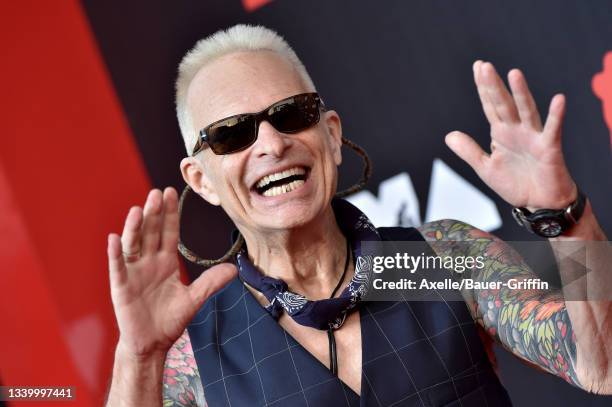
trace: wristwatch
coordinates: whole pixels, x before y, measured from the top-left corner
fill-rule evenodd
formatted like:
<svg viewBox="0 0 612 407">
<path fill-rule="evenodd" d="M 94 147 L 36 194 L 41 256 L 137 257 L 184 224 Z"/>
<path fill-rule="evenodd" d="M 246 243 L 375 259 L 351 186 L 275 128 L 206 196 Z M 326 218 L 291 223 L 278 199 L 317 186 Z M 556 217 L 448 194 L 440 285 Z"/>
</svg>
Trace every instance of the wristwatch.
<svg viewBox="0 0 612 407">
<path fill-rule="evenodd" d="M 533 213 L 524 207 L 515 207 L 512 211 L 512 215 L 519 225 L 524 227 L 531 232 L 546 238 L 557 237 L 577 223 L 584 211 L 586 204 L 586 197 L 578 188 L 578 193 L 577 200 L 564 209 L 541 209 L 537 210 Z"/>
</svg>

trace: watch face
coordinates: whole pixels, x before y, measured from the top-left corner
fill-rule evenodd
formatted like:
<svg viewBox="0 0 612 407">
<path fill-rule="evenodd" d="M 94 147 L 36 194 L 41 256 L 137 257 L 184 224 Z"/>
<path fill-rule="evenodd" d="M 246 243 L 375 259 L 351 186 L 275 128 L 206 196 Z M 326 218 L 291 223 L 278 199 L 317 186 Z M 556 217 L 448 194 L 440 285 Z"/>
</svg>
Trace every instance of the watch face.
<svg viewBox="0 0 612 407">
<path fill-rule="evenodd" d="M 540 219 L 535 222 L 532 227 L 534 232 L 541 236 L 546 237 L 555 237 L 560 235 L 563 231 L 563 227 L 558 219 L 552 218 L 543 218 L 545 219 Z"/>
</svg>

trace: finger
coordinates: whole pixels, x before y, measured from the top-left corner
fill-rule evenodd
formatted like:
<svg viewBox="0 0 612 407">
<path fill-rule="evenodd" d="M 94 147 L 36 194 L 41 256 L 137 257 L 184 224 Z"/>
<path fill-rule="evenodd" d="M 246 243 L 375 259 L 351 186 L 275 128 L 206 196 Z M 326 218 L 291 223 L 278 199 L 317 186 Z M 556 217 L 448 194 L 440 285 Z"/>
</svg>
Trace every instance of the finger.
<svg viewBox="0 0 612 407">
<path fill-rule="evenodd" d="M 513 69 L 508 74 L 508 80 L 521 122 L 525 123 L 538 132 L 542 132 L 542 125 L 540 115 L 538 111 L 537 106 L 529 89 L 524 74 L 518 69 Z"/>
<path fill-rule="evenodd" d="M 236 266 L 230 263 L 223 263 L 210 268 L 202 273 L 189 287 L 190 294 L 198 310 L 203 303 L 211 296 L 222 288 L 236 276 L 238 272 Z"/>
<path fill-rule="evenodd" d="M 476 142 L 475 140 L 466 134 L 458 131 L 450 132 L 445 138 L 445 141 L 448 147 L 463 160 L 469 164 L 482 179 L 481 173 L 482 175 L 489 156 Z"/>
<path fill-rule="evenodd" d="M 480 72 L 482 63 L 484 63 L 480 60 L 477 60 L 473 65 L 473 69 L 474 79 L 477 89 L 478 94 L 482 105 L 484 114 L 491 125 L 499 121 L 499 117 L 498 117 L 494 107 L 485 90 L 485 89 Z"/>
<path fill-rule="evenodd" d="M 179 235 L 179 224 L 178 201 L 178 194 L 174 188 L 169 187 L 164 190 L 163 195 L 163 221 L 161 243 L 161 249 L 168 252 L 176 253 Z"/>
<path fill-rule="evenodd" d="M 123 253 L 128 261 L 132 261 L 138 258 L 141 250 L 141 229 L 143 220 L 142 209 L 136 206 L 130 209 L 126 218 L 120 242 Z"/>
<path fill-rule="evenodd" d="M 142 244 L 142 253 L 144 254 L 157 252 L 159 248 L 161 230 L 162 214 L 162 195 L 161 191 L 157 189 L 154 189 L 149 192 L 143 211 Z"/>
<path fill-rule="evenodd" d="M 116 234 L 109 234 L 108 239 L 107 252 L 109 268 L 109 275 L 111 286 L 116 286 L 122 284 L 127 279 L 127 273 L 122 250 L 120 237 Z"/>
<path fill-rule="evenodd" d="M 493 105 L 499 119 L 504 122 L 509 123 L 517 123 L 519 119 L 518 113 L 513 99 L 505 85 L 497 73 L 493 65 L 488 62 L 486 62 L 481 65 L 480 72 L 485 91 Z"/>
<path fill-rule="evenodd" d="M 564 94 L 558 94 L 553 97 L 551 101 L 547 118 L 544 127 L 543 134 L 548 137 L 552 140 L 560 140 L 561 134 L 562 123 L 565 112 L 566 101 Z"/>
</svg>

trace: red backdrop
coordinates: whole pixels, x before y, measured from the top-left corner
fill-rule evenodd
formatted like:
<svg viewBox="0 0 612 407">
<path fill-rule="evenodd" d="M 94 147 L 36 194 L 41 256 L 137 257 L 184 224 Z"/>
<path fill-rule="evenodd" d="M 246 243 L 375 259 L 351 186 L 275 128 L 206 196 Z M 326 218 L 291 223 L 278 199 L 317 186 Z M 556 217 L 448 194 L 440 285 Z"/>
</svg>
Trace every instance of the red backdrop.
<svg viewBox="0 0 612 407">
<path fill-rule="evenodd" d="M 109 231 L 120 231 L 120 219 L 132 203 L 143 201 L 149 186 L 148 179 L 86 19 L 77 1 L 42 2 L 38 1 L 4 2 L 0 16 L 3 84 L 2 89 L 0 153 L 0 271 L 1 278 L 0 313 L 3 322 L 0 349 L 0 376 L 4 385 L 77 385 L 77 402 L 69 405 L 101 405 L 111 366 L 115 332 L 108 284 L 105 253 L 106 236 Z"/>
</svg>

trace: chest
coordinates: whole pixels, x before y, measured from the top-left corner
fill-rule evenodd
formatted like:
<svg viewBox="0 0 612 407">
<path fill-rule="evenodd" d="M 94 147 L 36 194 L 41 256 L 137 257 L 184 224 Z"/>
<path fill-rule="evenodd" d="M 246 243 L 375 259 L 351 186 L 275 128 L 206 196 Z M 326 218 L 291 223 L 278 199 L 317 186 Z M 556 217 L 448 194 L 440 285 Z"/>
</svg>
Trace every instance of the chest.
<svg viewBox="0 0 612 407">
<path fill-rule="evenodd" d="M 361 394 L 362 350 L 362 345 L 361 328 L 359 312 L 355 311 L 349 315 L 340 329 L 334 331 L 336 346 L 338 365 L 338 377 L 357 394 Z M 317 360 L 328 368 L 330 365 L 330 353 L 328 333 L 327 332 L 297 324 L 293 319 L 284 313 L 279 320 L 281 327 L 289 334 L 307 351 L 314 356 Z"/>
<path fill-rule="evenodd" d="M 464 303 L 430 302 L 363 302 L 357 311 L 351 313 L 341 328 L 335 332 L 337 344 L 339 375 L 334 377 L 329 370 L 329 345 L 326 332 L 298 325 L 285 315 L 276 321 L 238 280 L 211 300 L 197 313 L 188 329 L 209 406 L 272 405 L 281 407 L 336 406 L 381 406 L 446 405 L 459 399 L 464 406 L 508 405 L 508 400 L 489 364 Z"/>
</svg>

